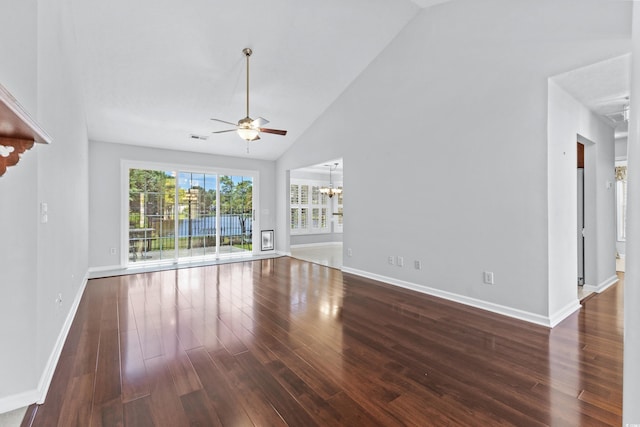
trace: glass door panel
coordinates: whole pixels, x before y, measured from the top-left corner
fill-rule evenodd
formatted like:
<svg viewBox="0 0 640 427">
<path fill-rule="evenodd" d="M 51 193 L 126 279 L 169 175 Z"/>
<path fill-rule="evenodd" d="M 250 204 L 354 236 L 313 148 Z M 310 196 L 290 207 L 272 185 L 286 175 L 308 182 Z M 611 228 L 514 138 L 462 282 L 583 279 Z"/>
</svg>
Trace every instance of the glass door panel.
<svg viewBox="0 0 640 427">
<path fill-rule="evenodd" d="M 173 238 L 167 240 L 165 236 L 173 234 L 173 222 L 175 179 L 172 172 L 136 169 L 129 169 L 129 216 L 128 240 L 129 246 L 129 262 L 136 262 L 152 260 L 170 259 L 175 256 L 175 248 Z"/>
<path fill-rule="evenodd" d="M 252 251 L 252 228 L 253 208 L 252 201 L 253 177 L 222 175 L 220 179 L 220 243 L 219 254 L 233 254 Z"/>
<path fill-rule="evenodd" d="M 198 257 L 216 254 L 216 192 L 217 180 L 216 175 L 186 172 L 179 172 L 178 206 L 179 216 L 178 224 L 179 234 L 178 244 L 179 248 L 179 258 L 190 257 Z"/>
</svg>

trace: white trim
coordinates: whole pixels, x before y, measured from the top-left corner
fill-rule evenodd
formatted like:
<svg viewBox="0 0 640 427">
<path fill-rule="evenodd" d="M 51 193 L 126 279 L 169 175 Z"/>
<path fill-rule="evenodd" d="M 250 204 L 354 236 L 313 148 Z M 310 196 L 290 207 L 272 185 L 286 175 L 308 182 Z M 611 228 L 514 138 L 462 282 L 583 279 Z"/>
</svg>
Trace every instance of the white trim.
<svg viewBox="0 0 640 427">
<path fill-rule="evenodd" d="M 89 267 L 88 272 L 89 274 L 89 278 L 92 278 L 92 273 L 98 273 L 108 271 L 123 269 L 124 268 L 120 265 L 113 265 L 109 266 L 91 267 Z"/>
<path fill-rule="evenodd" d="M 586 291 L 601 293 L 603 292 L 611 286 L 615 284 L 619 279 L 617 275 L 614 275 L 602 281 L 599 285 L 591 285 L 585 284 L 582 288 Z"/>
<path fill-rule="evenodd" d="M 549 318 L 550 327 L 553 328 L 565 319 L 578 310 L 582 307 L 577 299 L 569 303 L 564 307 L 556 312 L 550 315 Z"/>
<path fill-rule="evenodd" d="M 291 253 L 290 251 L 286 251 L 276 250 L 276 254 L 282 256 L 286 256 L 291 257 Z"/>
<path fill-rule="evenodd" d="M 87 272 L 84 277 L 81 285 L 75 297 L 53 348 L 40 378 L 37 388 L 32 390 L 4 397 L 0 399 L 0 413 L 4 413 L 30 405 L 34 403 L 43 404 L 48 391 L 64 345 L 74 319 L 88 281 L 89 273 Z"/>
<path fill-rule="evenodd" d="M 37 401 L 40 395 L 37 389 L 24 392 L 18 394 L 10 395 L 0 399 L 0 415 L 20 408 L 26 407 L 32 404 Z"/>
<path fill-rule="evenodd" d="M 375 280 L 407 289 L 413 290 L 421 293 L 438 297 L 466 305 L 514 318 L 547 327 L 553 327 L 551 318 L 537 314 L 485 301 L 480 300 L 425 286 L 379 275 L 343 266 L 342 271 Z M 553 316 L 553 321 L 559 321 L 561 315 L 566 309 Z M 579 309 L 580 306 L 576 299 L 576 303 Z"/>
<path fill-rule="evenodd" d="M 277 258 L 281 255 L 274 251 L 269 251 L 270 253 L 265 252 L 257 255 L 251 254 L 244 256 L 236 256 L 217 258 L 211 258 L 200 260 L 191 260 L 178 263 L 165 263 L 141 264 L 127 267 L 115 266 L 112 268 L 94 268 L 93 273 L 88 278 L 93 279 L 115 276 L 129 275 L 152 272 L 171 270 L 176 270 L 188 268 L 219 265 L 242 262 L 249 262 Z"/>
<path fill-rule="evenodd" d="M 88 281 L 89 273 L 87 272 L 84 277 L 81 285 L 76 295 L 61 329 L 57 340 L 48 360 L 39 382 L 38 387 L 39 396 L 36 403 L 40 404 L 44 403 L 48 391 L 66 339 L 71 327 L 81 300 Z"/>
<path fill-rule="evenodd" d="M 300 248 L 313 247 L 332 246 L 336 246 L 343 245 L 343 242 L 320 242 L 318 243 L 298 244 L 294 245 L 290 245 L 290 248 Z"/>
</svg>

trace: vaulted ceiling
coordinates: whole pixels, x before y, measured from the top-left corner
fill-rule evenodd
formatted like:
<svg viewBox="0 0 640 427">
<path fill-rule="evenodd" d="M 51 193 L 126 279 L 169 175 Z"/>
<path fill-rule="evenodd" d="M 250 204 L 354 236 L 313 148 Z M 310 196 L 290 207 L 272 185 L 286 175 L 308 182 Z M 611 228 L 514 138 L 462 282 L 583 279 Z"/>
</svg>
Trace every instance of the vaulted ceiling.
<svg viewBox="0 0 640 427">
<path fill-rule="evenodd" d="M 275 160 L 313 123 L 385 47 L 422 7 L 443 2 L 436 0 L 329 0 L 303 3 L 292 0 L 263 1 L 251 0 L 224 1 L 218 0 L 146 0 L 126 1 L 72 0 L 76 40 L 90 139 L 95 140 Z M 241 50 L 246 47 L 252 48 L 250 82 L 250 113 L 253 118 L 262 117 L 270 120 L 269 127 L 288 130 L 287 136 L 261 134 L 262 140 L 251 143 L 248 155 L 246 143 L 234 132 L 213 135 L 212 131 L 227 129 L 227 125 L 211 121 L 214 117 L 235 123 L 245 116 L 245 58 Z M 207 140 L 193 139 L 191 135 L 204 136 Z"/>
<path fill-rule="evenodd" d="M 422 8 L 433 7 L 450 0 L 329 0 L 303 3 L 292 0 L 261 1 L 255 0 L 222 1 L 218 0 L 145 0 L 127 1 L 71 0 L 77 58 L 85 104 L 89 136 L 93 140 L 262 159 L 278 159 L 341 94 Z M 264 117 L 270 121 L 268 127 L 288 130 L 287 136 L 261 134 L 262 140 L 247 145 L 235 132 L 212 134 L 229 126 L 209 119 L 216 118 L 235 123 L 245 117 L 245 58 L 242 51 L 246 46 L 252 48 L 250 86 L 250 114 L 253 118 Z M 601 66 L 584 74 L 567 76 L 560 83 L 578 99 L 595 106 L 597 99 L 581 99 L 580 94 L 607 78 Z M 619 60 L 608 67 L 618 73 L 622 64 Z M 570 86 L 576 78 L 584 83 Z M 620 87 L 610 88 L 620 93 Z"/>
</svg>

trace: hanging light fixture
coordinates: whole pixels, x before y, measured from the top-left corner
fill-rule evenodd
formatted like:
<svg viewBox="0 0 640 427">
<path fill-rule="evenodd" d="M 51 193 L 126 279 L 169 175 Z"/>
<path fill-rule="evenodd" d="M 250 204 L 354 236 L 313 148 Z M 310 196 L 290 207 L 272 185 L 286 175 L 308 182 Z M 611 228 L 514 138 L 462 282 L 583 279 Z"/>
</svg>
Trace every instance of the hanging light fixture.
<svg viewBox="0 0 640 427">
<path fill-rule="evenodd" d="M 321 187 L 320 190 L 319 190 L 321 194 L 327 194 L 329 198 L 332 198 L 334 195 L 342 193 L 342 189 L 338 188 L 333 188 L 332 181 L 332 171 L 337 169 L 338 165 L 338 163 L 334 163 L 334 165 L 324 165 L 329 167 L 329 186 L 327 187 Z"/>
</svg>

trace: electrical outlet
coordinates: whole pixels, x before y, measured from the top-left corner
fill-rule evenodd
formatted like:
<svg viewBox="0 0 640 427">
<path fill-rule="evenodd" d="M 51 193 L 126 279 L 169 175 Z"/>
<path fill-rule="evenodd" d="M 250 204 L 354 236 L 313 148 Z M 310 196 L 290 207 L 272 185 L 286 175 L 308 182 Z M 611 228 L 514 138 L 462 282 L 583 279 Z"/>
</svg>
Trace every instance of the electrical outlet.
<svg viewBox="0 0 640 427">
<path fill-rule="evenodd" d="M 394 256 L 389 256 L 388 259 L 388 264 L 390 265 L 394 265 L 395 263 L 395 261 Z"/>
<path fill-rule="evenodd" d="M 116 255 L 117 253 L 116 249 L 117 248 L 114 247 L 110 248 L 110 254 L 112 255 Z"/>
<path fill-rule="evenodd" d="M 40 205 L 40 222 L 43 223 L 47 223 L 48 221 L 48 204 L 45 202 L 41 202 Z"/>
<path fill-rule="evenodd" d="M 404 263 L 404 260 L 402 256 L 398 256 L 397 259 L 397 266 L 402 267 L 403 267 Z"/>
<path fill-rule="evenodd" d="M 55 301 L 56 305 L 61 306 L 63 301 L 62 293 L 59 293 Z"/>
<path fill-rule="evenodd" d="M 415 260 L 414 263 L 414 268 L 417 270 L 421 270 L 422 268 L 422 266 L 421 261 L 417 260 Z"/>
<path fill-rule="evenodd" d="M 353 254 L 352 249 L 350 248 L 348 248 L 347 250 L 347 254 L 350 258 Z"/>
<path fill-rule="evenodd" d="M 486 271 L 483 273 L 484 283 L 486 284 L 493 285 L 494 283 L 494 273 L 492 272 Z"/>
</svg>

